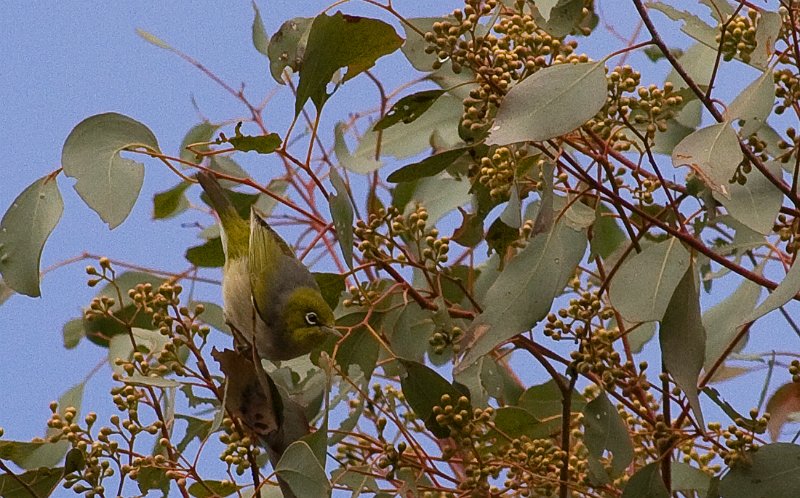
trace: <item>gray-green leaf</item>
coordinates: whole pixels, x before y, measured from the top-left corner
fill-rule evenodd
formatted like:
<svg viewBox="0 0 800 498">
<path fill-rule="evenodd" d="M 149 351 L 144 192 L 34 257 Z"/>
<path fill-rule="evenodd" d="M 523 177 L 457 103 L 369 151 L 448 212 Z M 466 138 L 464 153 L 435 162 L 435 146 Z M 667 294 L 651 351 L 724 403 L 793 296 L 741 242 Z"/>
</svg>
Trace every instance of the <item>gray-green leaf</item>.
<svg viewBox="0 0 800 498">
<path fill-rule="evenodd" d="M 121 224 L 130 213 L 142 187 L 144 176 L 144 168 L 141 163 L 120 157 L 121 151 L 144 148 L 149 151 L 160 152 L 156 138 L 150 130 L 143 124 L 126 116 L 115 113 L 106 113 L 89 117 L 77 125 L 68 136 L 62 150 L 62 166 L 66 175 L 78 179 L 74 187 L 81 197 L 112 229 Z"/>
<path fill-rule="evenodd" d="M 777 216 L 783 201 L 783 193 L 758 170 L 754 169 L 747 177 L 747 182 L 743 185 L 736 183 L 728 185 L 729 197 L 724 196 L 717 191 L 713 191 L 714 198 L 724 206 L 732 216 L 746 226 L 762 234 L 771 234 Z M 782 177 L 782 167 L 777 161 L 770 161 L 766 163 L 767 170 L 774 176 L 778 178 Z"/>
<path fill-rule="evenodd" d="M 261 53 L 268 56 L 268 47 L 270 40 L 265 30 L 260 12 L 257 5 L 254 0 L 252 4 L 254 11 L 254 17 L 252 25 L 252 41 L 255 48 Z"/>
<path fill-rule="evenodd" d="M 595 115 L 607 101 L 607 84 L 603 62 L 574 64 L 559 64 L 538 71 L 510 89 L 501 104 L 486 143 L 501 145 L 524 141 L 541 141 L 565 134 L 579 127 Z"/>
<path fill-rule="evenodd" d="M 0 271 L 7 286 L 20 293 L 33 297 L 40 296 L 40 280 L 39 265 L 44 244 L 63 214 L 63 202 L 55 178 L 48 175 L 37 180 L 24 190 L 12 203 L 0 222 Z"/>
<path fill-rule="evenodd" d="M 275 466 L 275 471 L 288 485 L 297 497 L 318 497 L 322 498 L 331 496 L 331 485 L 323 468 L 315 456 L 308 443 L 301 441 L 294 441 L 285 451 Z"/>
<path fill-rule="evenodd" d="M 341 177 L 335 169 L 331 167 L 330 174 L 330 180 L 337 194 L 330 196 L 329 201 L 330 212 L 336 229 L 337 238 L 345 260 L 348 267 L 352 268 L 353 262 L 353 229 L 354 213 L 348 192 L 347 186 Z"/>
<path fill-rule="evenodd" d="M 609 291 L 609 296 L 612 304 L 627 322 L 635 323 L 661 320 L 675 289 L 688 268 L 690 261 L 690 255 L 677 238 L 671 238 L 666 241 L 646 247 L 642 252 L 626 260 L 612 280 Z"/>
<path fill-rule="evenodd" d="M 795 496 L 800 488 L 800 446 L 787 443 L 776 443 L 762 446 L 755 452 L 748 454 L 749 464 L 733 466 L 720 483 L 720 493 L 726 498 L 766 498 Z"/>
<path fill-rule="evenodd" d="M 687 165 L 713 190 L 726 197 L 730 197 L 730 181 L 743 157 L 736 133 L 728 122 L 724 122 L 706 127 L 693 132 L 676 145 L 672 153 L 672 162 L 675 167 Z"/>
<path fill-rule="evenodd" d="M 282 75 L 285 68 L 289 68 L 296 73 L 301 68 L 309 32 L 314 18 L 297 17 L 284 22 L 270 40 L 267 52 L 270 63 L 270 72 L 275 81 L 281 84 L 285 84 Z"/>
<path fill-rule="evenodd" d="M 585 441 L 589 453 L 598 460 L 606 449 L 613 454 L 613 461 L 612 466 L 615 473 L 619 474 L 628 466 L 633 457 L 633 445 L 630 438 L 627 427 L 614 406 L 603 392 L 584 407 Z"/>
<path fill-rule="evenodd" d="M 772 71 L 765 71 L 762 75 L 745 88 L 731 103 L 728 107 L 725 114 L 726 119 L 730 121 L 743 119 L 744 123 L 741 129 L 742 137 L 747 137 L 756 132 L 765 123 L 773 108 L 775 100 L 775 91 L 773 75 Z"/>
</svg>

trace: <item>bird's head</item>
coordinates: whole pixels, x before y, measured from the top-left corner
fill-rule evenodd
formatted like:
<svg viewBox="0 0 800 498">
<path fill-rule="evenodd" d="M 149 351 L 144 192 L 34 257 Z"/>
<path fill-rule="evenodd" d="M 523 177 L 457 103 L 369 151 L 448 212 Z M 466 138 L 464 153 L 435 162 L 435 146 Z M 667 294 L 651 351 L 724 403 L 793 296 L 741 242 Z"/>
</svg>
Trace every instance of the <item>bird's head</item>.
<svg viewBox="0 0 800 498">
<path fill-rule="evenodd" d="M 330 336 L 342 337 L 340 333 L 334 328 L 335 320 L 332 310 L 318 290 L 307 287 L 302 287 L 293 291 L 287 300 L 284 310 L 284 318 L 291 342 L 301 350 L 310 350 L 320 345 Z"/>
</svg>

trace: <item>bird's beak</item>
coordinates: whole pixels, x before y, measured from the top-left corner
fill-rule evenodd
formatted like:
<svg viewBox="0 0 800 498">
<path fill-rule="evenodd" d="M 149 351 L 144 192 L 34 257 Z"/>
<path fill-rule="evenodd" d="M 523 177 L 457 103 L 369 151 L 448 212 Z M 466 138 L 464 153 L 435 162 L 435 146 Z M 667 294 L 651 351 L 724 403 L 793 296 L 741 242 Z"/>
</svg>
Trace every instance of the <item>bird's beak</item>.
<svg viewBox="0 0 800 498">
<path fill-rule="evenodd" d="M 343 334 L 333 327 L 324 325 L 321 327 L 323 331 L 336 337 L 341 338 Z"/>
</svg>

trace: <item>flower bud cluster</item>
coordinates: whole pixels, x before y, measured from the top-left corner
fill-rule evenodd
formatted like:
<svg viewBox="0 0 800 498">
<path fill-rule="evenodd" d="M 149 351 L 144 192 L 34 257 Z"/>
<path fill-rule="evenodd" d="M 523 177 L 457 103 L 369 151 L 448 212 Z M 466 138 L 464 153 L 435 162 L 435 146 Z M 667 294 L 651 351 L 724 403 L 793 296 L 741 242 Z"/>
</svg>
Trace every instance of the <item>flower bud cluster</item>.
<svg viewBox="0 0 800 498">
<path fill-rule="evenodd" d="M 749 10 L 746 16 L 738 15 L 722 24 L 718 27 L 719 31 L 715 39 L 718 45 L 721 42 L 720 50 L 724 60 L 729 61 L 738 56 L 743 62 L 749 62 L 752 54 L 756 47 L 756 26 L 758 13 L 754 10 Z"/>
<path fill-rule="evenodd" d="M 219 458 L 221 461 L 225 462 L 229 469 L 234 469 L 237 475 L 242 476 L 245 471 L 251 467 L 250 457 L 255 458 L 261 453 L 260 447 L 253 441 L 251 437 L 240 433 L 231 418 L 225 417 L 222 423 L 223 432 L 219 438 L 222 443 L 226 445 Z"/>
</svg>

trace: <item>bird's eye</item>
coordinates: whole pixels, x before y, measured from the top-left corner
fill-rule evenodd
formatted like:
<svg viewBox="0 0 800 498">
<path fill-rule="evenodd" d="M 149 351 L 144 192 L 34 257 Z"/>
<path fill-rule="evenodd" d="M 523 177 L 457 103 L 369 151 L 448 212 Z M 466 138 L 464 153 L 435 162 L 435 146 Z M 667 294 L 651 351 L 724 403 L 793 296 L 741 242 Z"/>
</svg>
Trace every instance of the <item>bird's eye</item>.
<svg viewBox="0 0 800 498">
<path fill-rule="evenodd" d="M 305 314 L 305 320 L 308 325 L 318 325 L 318 317 L 316 313 L 314 312 L 309 312 Z"/>
</svg>

